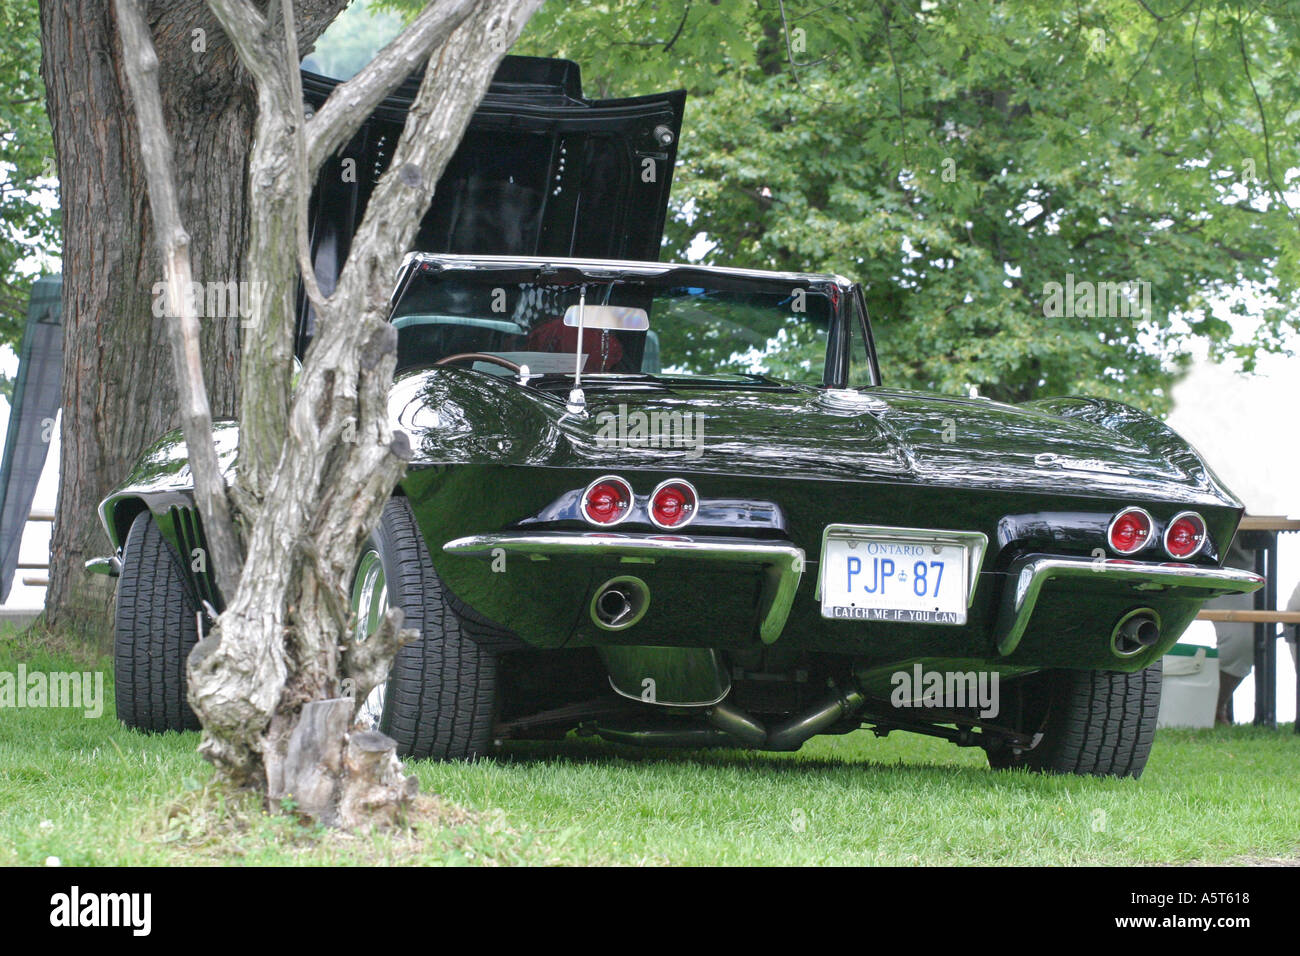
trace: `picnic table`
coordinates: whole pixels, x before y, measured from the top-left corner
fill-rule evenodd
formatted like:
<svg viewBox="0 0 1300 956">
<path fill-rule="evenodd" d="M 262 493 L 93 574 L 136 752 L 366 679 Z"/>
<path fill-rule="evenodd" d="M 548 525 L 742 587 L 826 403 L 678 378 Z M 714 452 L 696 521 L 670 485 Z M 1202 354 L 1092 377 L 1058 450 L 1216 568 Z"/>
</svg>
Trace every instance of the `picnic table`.
<svg viewBox="0 0 1300 956">
<path fill-rule="evenodd" d="M 1250 623 L 1254 626 L 1255 725 L 1276 728 L 1277 659 L 1277 638 L 1282 635 L 1281 627 L 1289 626 L 1300 637 L 1300 612 L 1278 611 L 1278 537 L 1279 533 L 1300 532 L 1300 519 L 1277 516 L 1245 515 L 1238 528 L 1237 539 L 1243 548 L 1255 552 L 1254 571 L 1265 578 L 1265 586 L 1254 593 L 1255 610 L 1201 610 L 1197 619 L 1210 621 Z M 1300 655 L 1297 659 L 1297 718 L 1294 731 L 1300 735 Z"/>
</svg>

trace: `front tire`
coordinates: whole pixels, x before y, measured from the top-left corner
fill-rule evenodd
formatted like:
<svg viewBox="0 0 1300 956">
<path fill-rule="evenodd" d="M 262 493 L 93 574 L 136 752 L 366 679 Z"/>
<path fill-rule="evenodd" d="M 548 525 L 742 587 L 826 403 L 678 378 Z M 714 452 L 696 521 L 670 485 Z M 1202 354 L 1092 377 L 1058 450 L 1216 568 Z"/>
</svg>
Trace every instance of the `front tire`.
<svg viewBox="0 0 1300 956">
<path fill-rule="evenodd" d="M 1153 745 L 1160 700 L 1163 662 L 1159 661 L 1136 673 L 1055 670 L 1021 679 L 1014 705 L 1018 717 L 1016 729 L 1027 734 L 1042 733 L 1038 746 L 1018 754 L 1001 747 L 988 748 L 989 762 L 994 769 L 1022 768 L 1039 772 L 1140 778 Z"/>
<path fill-rule="evenodd" d="M 129 728 L 150 732 L 198 730 L 201 724 L 187 702 L 186 662 L 197 640 L 197 606 L 184 577 L 180 561 L 162 535 L 151 513 L 145 510 L 133 520 L 123 548 L 121 573 L 117 584 L 114 649 L 115 699 L 118 718 Z"/>
<path fill-rule="evenodd" d="M 497 658 L 468 637 L 449 603 L 407 499 L 398 497 L 386 503 L 379 526 L 363 548 L 353 589 L 353 610 L 358 614 L 359 638 L 375 628 L 386 606 L 402 607 L 406 626 L 421 633 L 397 652 L 382 694 L 371 695 L 362 711 L 378 714 L 378 728 L 397 742 L 398 753 L 406 757 L 440 759 L 474 759 L 489 750 L 495 713 Z"/>
</svg>

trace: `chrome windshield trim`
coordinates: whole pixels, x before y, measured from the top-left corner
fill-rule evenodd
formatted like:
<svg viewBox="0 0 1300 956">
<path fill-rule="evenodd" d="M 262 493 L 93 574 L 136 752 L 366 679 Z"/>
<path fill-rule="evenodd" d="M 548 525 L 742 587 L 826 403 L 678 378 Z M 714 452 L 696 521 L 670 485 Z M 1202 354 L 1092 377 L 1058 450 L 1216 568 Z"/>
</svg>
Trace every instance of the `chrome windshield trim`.
<svg viewBox="0 0 1300 956">
<path fill-rule="evenodd" d="M 1017 647 L 1028 625 L 1043 587 L 1050 581 L 1069 578 L 1084 578 L 1130 586 L 1136 592 L 1179 590 L 1193 592 L 1190 596 L 1207 599 L 1230 593 L 1250 593 L 1262 586 L 1265 580 L 1253 572 L 1229 568 L 1213 568 L 1169 562 L 1143 562 L 1121 559 L 1033 556 L 1013 564 L 1009 570 L 995 632 L 999 654 L 1010 655 Z"/>
<path fill-rule="evenodd" d="M 656 277 L 679 271 L 728 277 L 801 282 L 830 282 L 848 289 L 852 284 L 851 280 L 838 274 L 758 270 L 735 267 L 671 262 L 656 262 L 568 257 L 514 256 L 437 253 L 409 253 L 403 261 L 400 272 L 405 272 L 426 263 L 440 265 L 449 270 L 513 269 L 550 266 L 571 268 L 584 272 L 597 281 L 609 278 L 611 273 Z"/>
<path fill-rule="evenodd" d="M 978 577 L 987 548 L 988 537 L 981 532 L 849 524 L 830 524 L 824 529 L 821 548 L 815 596 L 820 602 L 822 594 L 822 576 L 825 565 L 828 541 L 830 537 L 867 539 L 882 538 L 908 543 L 952 545 L 967 547 L 967 567 L 965 571 L 965 582 L 968 609 L 973 602 Z"/>
<path fill-rule="evenodd" d="M 490 560 L 497 551 L 526 556 L 535 561 L 558 559 L 616 559 L 630 563 L 653 563 L 665 559 L 761 565 L 766 572 L 760 616 L 759 634 L 763 643 L 770 644 L 779 638 L 789 614 L 806 563 L 804 550 L 787 542 L 716 537 L 694 537 L 666 534 L 648 535 L 590 532 L 565 532 L 531 533 L 507 532 L 464 537 L 447 542 L 443 547 L 445 553 Z"/>
</svg>

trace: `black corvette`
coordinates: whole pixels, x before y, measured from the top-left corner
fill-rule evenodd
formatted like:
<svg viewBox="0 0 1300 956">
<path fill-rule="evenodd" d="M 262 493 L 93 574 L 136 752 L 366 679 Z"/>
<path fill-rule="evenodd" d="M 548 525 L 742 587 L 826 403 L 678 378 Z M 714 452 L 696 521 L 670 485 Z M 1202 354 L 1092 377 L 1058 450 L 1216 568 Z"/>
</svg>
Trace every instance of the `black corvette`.
<svg viewBox="0 0 1300 956">
<path fill-rule="evenodd" d="M 773 273 L 653 262 L 680 123 L 680 94 L 604 103 L 582 100 L 572 65 L 509 59 L 421 233 L 421 249 L 407 258 L 392 299 L 399 371 L 389 404 L 395 425 L 411 437 L 414 459 L 362 555 L 352 587 L 357 639 L 364 639 L 381 611 L 400 604 L 421 637 L 400 651 L 387 684 L 361 712 L 414 757 L 470 758 L 507 738 L 552 738 L 578 731 L 630 744 L 795 749 L 814 734 L 902 728 L 984 748 L 995 767 L 1139 775 L 1152 747 L 1163 656 L 1209 597 L 1256 589 L 1254 573 L 1221 567 L 1243 509 L 1189 446 L 1160 422 L 1120 403 L 1071 397 L 1016 405 L 887 388 L 859 287 L 836 275 Z M 118 572 L 118 713 L 130 725 L 157 730 L 188 726 L 183 661 L 202 615 L 221 608 L 211 577 L 188 558 L 202 544 L 179 435 L 165 436 L 100 508 L 117 556 L 99 565 Z M 357 197 L 317 194 L 316 262 L 344 256 Z M 378 119 L 348 149 L 382 167 L 383 126 Z M 222 446 L 236 469 L 234 426 L 224 426 Z M 517 143 L 520 131 L 501 117 L 521 119 L 527 150 L 482 144 Z M 309 347 L 312 317 L 304 310 L 300 340 Z"/>
</svg>

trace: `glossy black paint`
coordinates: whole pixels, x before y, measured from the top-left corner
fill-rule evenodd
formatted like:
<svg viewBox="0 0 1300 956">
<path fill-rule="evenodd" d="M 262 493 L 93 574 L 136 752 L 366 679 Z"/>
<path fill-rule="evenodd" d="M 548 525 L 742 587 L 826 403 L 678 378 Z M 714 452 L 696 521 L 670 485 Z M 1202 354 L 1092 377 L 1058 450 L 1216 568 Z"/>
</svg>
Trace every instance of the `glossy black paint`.
<svg viewBox="0 0 1300 956">
<path fill-rule="evenodd" d="M 702 476 L 687 472 L 705 501 L 723 492 L 741 500 L 780 499 L 790 541 L 806 550 L 809 562 L 780 644 L 823 653 L 852 654 L 873 665 L 927 655 L 997 660 L 993 627 L 1007 576 L 1001 571 L 1011 560 L 1040 550 L 1035 538 L 1011 539 L 992 545 L 1004 514 L 1048 510 L 1062 498 L 1047 488 L 997 492 L 815 480 L 792 477 Z M 612 560 L 574 564 L 510 561 L 496 572 L 485 562 L 435 553 L 434 563 L 452 591 L 476 609 L 534 641 L 541 634 L 547 647 L 634 643 L 740 648 L 756 646 L 758 578 L 752 573 L 733 569 L 710 574 L 669 561 L 636 570 L 656 595 L 650 614 L 632 630 L 613 636 L 594 627 L 583 613 L 596 585 L 625 567 Z M 966 627 L 838 621 L 822 618 L 814 593 L 822 529 L 832 521 L 986 531 L 991 543 Z M 521 527 L 536 531 L 547 524 L 536 519 L 556 499 L 584 487 L 595 471 L 493 466 L 432 467 L 411 473 L 403 485 L 431 546 L 464 535 Z M 1166 645 L 1126 663 L 1111 658 L 1105 640 L 1113 623 L 1133 602 L 1128 591 L 1084 595 L 1047 589 L 1040 603 L 1041 611 L 1010 664 L 1129 668 L 1150 662 Z M 1051 553 L 1089 555 L 1101 545 L 1109 504 L 1097 502 L 1099 537 L 1054 548 Z M 1186 623 L 1188 602 L 1154 595 L 1142 599 L 1162 612 L 1169 624 Z M 637 489 L 683 473 L 663 468 L 652 471 L 620 471 Z M 686 535 L 742 534 L 736 527 L 705 521 L 702 514 Z M 620 535 L 649 535 L 662 533 L 635 516 L 614 529 Z M 1182 506 L 1142 499 L 1153 513 L 1167 519 Z M 1235 509 L 1217 511 L 1221 528 L 1235 524 Z M 580 526 L 563 518 L 548 525 L 556 531 Z M 1165 631 L 1170 644 L 1182 627 Z"/>
<path fill-rule="evenodd" d="M 395 383 L 390 406 L 394 420 L 410 435 L 418 464 L 453 464 L 488 461 L 501 465 L 638 469 L 678 466 L 691 473 L 912 484 L 953 489 L 1004 490 L 1049 489 L 1055 498 L 1098 498 L 1111 502 L 1169 502 L 1191 507 L 1240 507 L 1190 448 L 1171 444 L 1172 431 L 1151 419 L 1143 430 L 1134 419 L 1117 431 L 1101 420 L 1053 414 L 1041 407 L 1025 407 L 925 393 L 872 388 L 861 392 L 875 401 L 871 409 L 853 412 L 825 403 L 822 389 L 766 382 L 678 387 L 667 381 L 584 382 L 589 414 L 584 418 L 565 417 L 563 390 L 548 391 L 479 372 L 446 368 L 413 373 Z M 601 440 L 601 412 L 616 412 L 620 406 L 665 415 L 703 415 L 703 449 L 612 446 Z M 1113 515 L 1119 504 L 1101 510 Z M 1223 531 L 1210 526 L 1216 539 Z"/>
<path fill-rule="evenodd" d="M 647 520 L 644 497 L 662 480 L 686 477 L 698 490 L 702 508 L 686 534 L 781 538 L 805 549 L 808 566 L 780 641 L 809 652 L 851 655 L 866 667 L 930 656 L 996 660 L 993 626 L 1009 563 L 1030 553 L 1088 556 L 1106 552 L 1105 529 L 1117 509 L 1134 504 L 1151 511 L 1159 532 L 1175 513 L 1192 508 L 1206 518 L 1211 542 L 1194 563 L 1215 566 L 1242 510 L 1193 452 L 1163 425 L 1114 403 L 1073 400 L 1022 407 L 879 388 L 863 390 L 876 401 L 857 413 L 825 402 L 823 390 L 761 380 L 737 382 L 606 381 L 589 386 L 587 417 L 567 416 L 559 394 L 510 379 L 450 366 L 408 374 L 395 383 L 390 406 L 395 425 L 409 433 L 416 456 L 399 492 L 410 498 L 439 572 L 457 597 L 536 647 L 652 644 L 740 649 L 755 646 L 760 581 L 743 567 L 704 572 L 668 561 L 638 569 L 656 598 L 642 623 L 617 634 L 597 629 L 585 613 L 596 586 L 624 567 L 615 562 L 512 562 L 503 573 L 483 561 L 444 554 L 440 545 L 456 537 L 515 529 L 534 531 L 583 529 L 577 503 L 582 490 L 597 476 L 613 472 L 631 481 L 639 506 L 616 530 L 621 534 L 663 534 Z M 981 531 L 990 541 L 966 627 L 822 619 L 815 592 L 822 531 L 833 522 Z M 1114 620 L 1134 606 L 1131 593 L 1100 588 L 1094 595 L 1048 587 L 1032 625 L 1007 665 L 1136 668 L 1157 657 L 1195 614 L 1195 601 L 1156 595 L 1146 600 L 1164 618 L 1166 639 L 1149 653 L 1121 663 L 1110 655 L 1105 639 Z M 122 488 L 105 502 L 106 523 L 116 546 L 141 501 L 155 512 L 178 553 L 188 553 L 189 541 L 173 510 L 188 502 L 188 475 L 178 434 L 156 445 Z M 681 449 L 615 446 L 599 439 L 600 411 L 617 407 L 703 415 L 703 445 Z M 1155 542 L 1136 559 L 1167 560 Z M 210 595 L 210 582 L 197 580 L 196 590 Z M 232 434 L 222 431 L 228 459 Z"/>
</svg>

